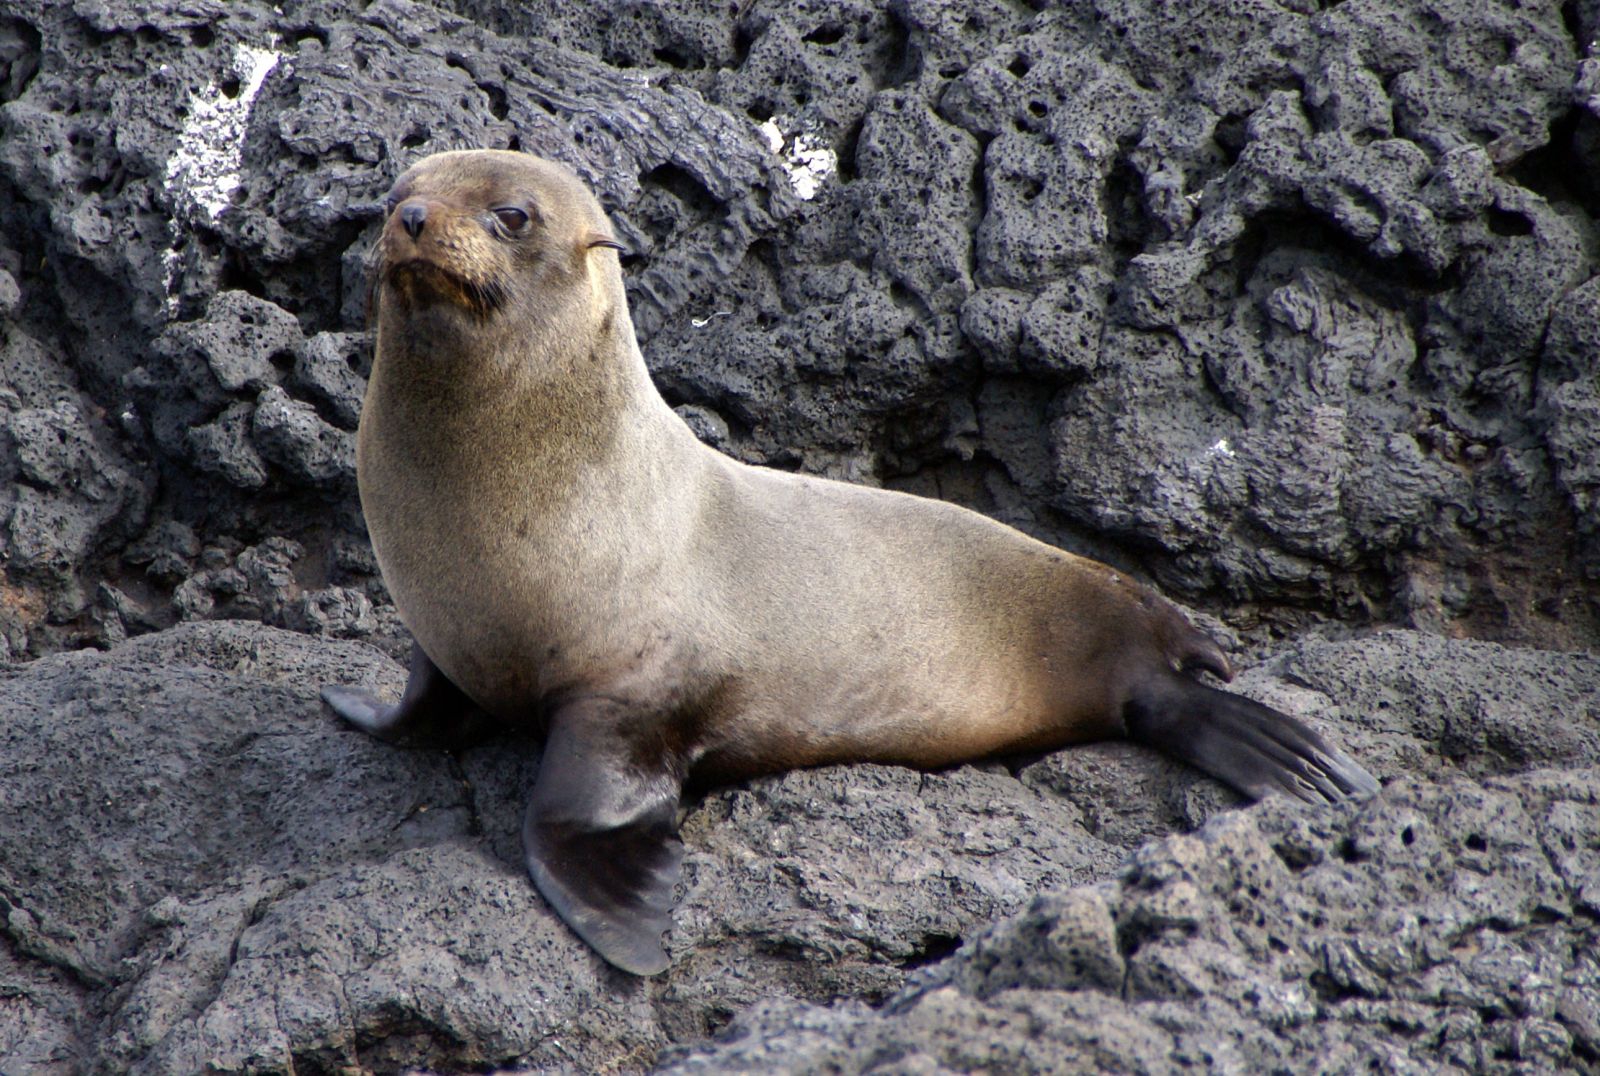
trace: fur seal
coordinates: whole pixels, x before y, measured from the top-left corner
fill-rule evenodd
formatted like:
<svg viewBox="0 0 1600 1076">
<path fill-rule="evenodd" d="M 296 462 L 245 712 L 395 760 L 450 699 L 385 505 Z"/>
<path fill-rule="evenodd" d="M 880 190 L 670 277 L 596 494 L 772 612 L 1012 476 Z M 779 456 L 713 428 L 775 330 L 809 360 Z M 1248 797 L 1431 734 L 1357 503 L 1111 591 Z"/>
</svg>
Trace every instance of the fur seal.
<svg viewBox="0 0 1600 1076">
<path fill-rule="evenodd" d="M 1370 794 L 1379 786 L 1363 768 L 1295 719 L 1196 679 L 1202 669 L 1226 681 L 1233 673 L 1220 648 L 1155 593 L 1104 565 L 1062 552 L 976 513 L 944 502 L 744 465 L 702 444 L 655 390 L 636 342 L 608 218 L 587 187 L 565 166 L 517 153 L 467 150 L 430 156 L 403 174 L 390 193 L 376 267 L 377 343 L 357 439 L 359 495 L 381 571 L 415 642 L 407 691 L 397 706 L 348 688 L 325 688 L 324 699 L 348 722 L 387 741 L 439 741 L 496 725 L 542 723 L 547 741 L 522 828 L 526 862 L 537 888 L 577 933 L 612 964 L 639 975 L 659 972 L 682 853 L 676 818 L 682 784 L 851 760 L 938 767 L 984 756 L 1122 736 L 1191 763 L 1255 798 L 1276 790 L 1317 802 Z"/>
</svg>

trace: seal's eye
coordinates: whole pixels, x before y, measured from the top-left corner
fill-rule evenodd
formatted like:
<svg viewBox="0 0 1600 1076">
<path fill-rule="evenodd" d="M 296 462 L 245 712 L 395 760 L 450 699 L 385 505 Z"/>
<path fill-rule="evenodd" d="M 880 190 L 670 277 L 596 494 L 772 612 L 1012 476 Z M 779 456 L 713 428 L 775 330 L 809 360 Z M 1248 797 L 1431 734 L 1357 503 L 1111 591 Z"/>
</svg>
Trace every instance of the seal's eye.
<svg viewBox="0 0 1600 1076">
<path fill-rule="evenodd" d="M 510 206 L 504 206 L 493 209 L 493 213 L 502 227 L 510 233 L 521 233 L 529 224 L 529 215 L 522 209 Z"/>
</svg>

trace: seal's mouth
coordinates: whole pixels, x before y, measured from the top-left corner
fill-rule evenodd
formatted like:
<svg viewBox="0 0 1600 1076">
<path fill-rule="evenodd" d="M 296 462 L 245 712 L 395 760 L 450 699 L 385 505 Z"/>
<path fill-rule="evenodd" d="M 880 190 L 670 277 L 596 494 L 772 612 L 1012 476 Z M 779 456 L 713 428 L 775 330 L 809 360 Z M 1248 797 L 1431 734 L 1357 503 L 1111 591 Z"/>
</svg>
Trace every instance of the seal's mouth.
<svg viewBox="0 0 1600 1076">
<path fill-rule="evenodd" d="M 445 303 L 463 308 L 482 319 L 496 313 L 509 299 L 504 285 L 495 278 L 477 279 L 462 275 L 426 258 L 416 257 L 383 266 L 380 276 L 383 286 L 389 288 L 404 306 L 416 308 Z"/>
</svg>

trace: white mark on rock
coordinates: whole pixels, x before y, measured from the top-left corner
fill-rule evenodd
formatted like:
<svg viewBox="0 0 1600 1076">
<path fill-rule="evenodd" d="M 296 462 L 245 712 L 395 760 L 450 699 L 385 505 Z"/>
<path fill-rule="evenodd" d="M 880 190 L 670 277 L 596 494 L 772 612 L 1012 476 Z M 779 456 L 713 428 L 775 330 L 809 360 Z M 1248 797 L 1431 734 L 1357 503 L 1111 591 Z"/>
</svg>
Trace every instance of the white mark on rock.
<svg viewBox="0 0 1600 1076">
<path fill-rule="evenodd" d="M 231 196 L 238 187 L 244 137 L 253 103 L 265 80 L 283 57 L 279 51 L 241 44 L 236 46 L 231 65 L 238 80 L 238 92 L 230 98 L 216 81 L 190 97 L 189 113 L 165 172 L 165 190 L 177 194 L 188 209 L 202 211 L 214 222 L 230 203 Z"/>
<path fill-rule="evenodd" d="M 266 78 L 284 56 L 279 51 L 240 44 L 235 47 L 231 67 L 238 80 L 238 92 L 230 98 L 216 81 L 209 82 L 202 92 L 190 95 L 188 114 L 164 175 L 164 188 L 188 215 L 203 215 L 206 221 L 214 222 L 228 206 L 239 185 L 243 144 L 252 106 Z M 165 306 L 170 317 L 177 314 L 177 286 L 183 258 L 176 247 L 180 237 L 174 221 L 172 246 L 163 255 Z"/>
<path fill-rule="evenodd" d="M 775 116 L 760 124 L 759 129 L 772 152 L 781 158 L 786 173 L 797 196 L 803 200 L 810 200 L 817 194 L 824 182 L 837 172 L 837 155 L 820 136 L 806 130 L 785 135 Z"/>
<path fill-rule="evenodd" d="M 1236 457 L 1236 452 L 1231 448 L 1227 438 L 1220 439 L 1208 449 L 1208 453 L 1212 455 L 1219 455 L 1230 459 Z"/>
<path fill-rule="evenodd" d="M 727 316 L 731 316 L 731 311 L 717 311 L 703 318 L 691 318 L 691 323 L 694 328 L 703 328 L 716 318 Z"/>
<path fill-rule="evenodd" d="M 178 279 L 182 264 L 182 258 L 179 251 L 170 246 L 162 254 L 164 293 L 163 307 L 168 318 L 175 319 L 179 312 L 179 302 L 176 294 Z"/>
<path fill-rule="evenodd" d="M 781 155 L 784 142 L 784 136 L 775 119 L 770 118 L 761 124 L 758 128 L 772 153 Z"/>
</svg>

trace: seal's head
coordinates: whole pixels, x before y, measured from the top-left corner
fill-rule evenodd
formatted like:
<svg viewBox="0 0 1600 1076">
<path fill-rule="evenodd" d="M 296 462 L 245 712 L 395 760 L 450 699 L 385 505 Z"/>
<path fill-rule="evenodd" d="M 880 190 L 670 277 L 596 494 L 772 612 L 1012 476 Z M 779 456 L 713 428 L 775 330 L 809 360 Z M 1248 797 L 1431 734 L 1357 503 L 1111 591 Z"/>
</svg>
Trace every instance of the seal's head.
<svg viewBox="0 0 1600 1076">
<path fill-rule="evenodd" d="M 564 165 L 516 152 L 482 150 L 439 153 L 419 162 L 399 177 L 385 201 L 386 219 L 378 248 L 376 281 L 380 325 L 397 316 L 409 321 L 455 315 L 485 323 L 516 309 L 557 316 L 562 296 L 571 292 L 620 291 L 620 275 L 613 257 L 595 273 L 592 255 L 607 248 L 619 249 L 602 208 L 583 182 Z"/>
</svg>

